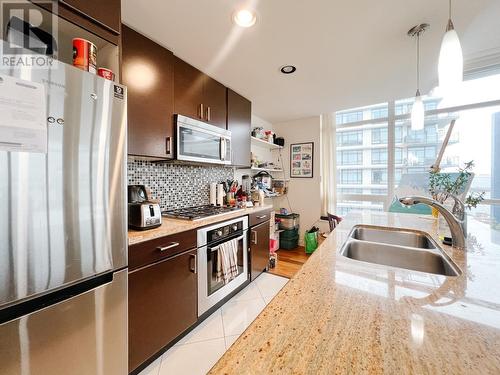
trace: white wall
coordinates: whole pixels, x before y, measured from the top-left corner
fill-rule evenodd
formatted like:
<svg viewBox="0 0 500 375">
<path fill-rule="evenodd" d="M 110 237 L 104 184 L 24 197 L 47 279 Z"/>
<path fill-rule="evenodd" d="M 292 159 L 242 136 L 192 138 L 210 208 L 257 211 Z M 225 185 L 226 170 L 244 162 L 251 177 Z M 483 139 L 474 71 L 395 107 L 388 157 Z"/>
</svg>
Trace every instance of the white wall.
<svg viewBox="0 0 500 375">
<path fill-rule="evenodd" d="M 295 143 L 314 142 L 313 173 L 313 178 L 291 178 L 289 182 L 289 186 L 288 195 L 274 200 L 275 210 L 284 207 L 290 209 L 295 213 L 300 214 L 300 240 L 302 244 L 304 232 L 312 227 L 320 219 L 321 211 L 321 179 L 320 156 L 321 128 L 321 116 L 315 116 L 307 118 L 280 123 L 273 124 L 273 128 L 276 133 L 285 138 L 285 148 L 281 151 L 285 170 L 285 177 L 290 178 L 290 145 Z M 320 229 L 324 230 L 324 225 L 321 225 Z"/>
<path fill-rule="evenodd" d="M 272 161 L 274 160 L 271 152 L 268 148 L 262 147 L 255 147 L 257 148 L 252 147 L 252 152 L 256 154 L 259 160 Z M 251 121 L 251 127 L 252 129 L 256 127 L 262 127 L 267 130 L 273 130 L 273 125 L 261 118 L 252 114 Z M 255 172 L 248 169 L 235 169 L 234 177 L 241 183 L 243 175 L 248 175 L 252 176 Z"/>
</svg>

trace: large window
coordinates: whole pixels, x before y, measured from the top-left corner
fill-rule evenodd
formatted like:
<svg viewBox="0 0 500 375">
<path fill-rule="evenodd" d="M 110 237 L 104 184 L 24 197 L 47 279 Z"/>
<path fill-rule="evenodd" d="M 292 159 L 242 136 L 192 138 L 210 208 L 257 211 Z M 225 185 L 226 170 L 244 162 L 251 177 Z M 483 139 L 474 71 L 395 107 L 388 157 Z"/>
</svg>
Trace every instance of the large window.
<svg viewBox="0 0 500 375">
<path fill-rule="evenodd" d="M 363 143 L 363 135 L 361 131 L 347 131 L 343 132 L 339 132 L 337 135 L 337 144 L 341 146 L 347 146 L 362 145 Z"/>
<path fill-rule="evenodd" d="M 383 196 L 387 194 L 388 174 L 387 170 L 388 156 L 387 148 L 388 138 L 388 118 L 389 108 L 387 103 L 377 104 L 378 105 L 337 113 L 336 118 L 343 121 L 336 126 L 337 140 L 337 166 L 339 170 L 337 182 L 337 193 L 339 205 L 342 206 L 342 212 L 347 212 L 354 207 L 379 211 L 383 209 Z M 356 200 L 358 196 L 373 195 L 378 196 L 369 203 Z M 353 117 L 353 113 L 357 113 L 359 121 L 355 122 L 345 122 Z M 372 167 L 381 173 L 379 177 L 373 175 Z"/>
<path fill-rule="evenodd" d="M 426 165 L 430 167 L 436 159 L 437 153 L 435 146 L 427 146 L 423 147 L 408 147 L 408 165 L 414 166 L 421 165 Z"/>
<path fill-rule="evenodd" d="M 362 183 L 362 179 L 363 171 L 359 169 L 345 169 L 339 171 L 340 173 L 340 179 L 339 179 L 342 184 L 349 185 L 361 184 Z"/>
<path fill-rule="evenodd" d="M 387 144 L 388 140 L 388 131 L 387 127 L 383 127 L 385 128 L 379 128 L 372 130 L 372 144 Z"/>
<path fill-rule="evenodd" d="M 404 138 L 403 137 L 403 126 L 396 126 L 395 129 L 395 142 L 398 143 L 402 143 Z"/>
<path fill-rule="evenodd" d="M 386 169 L 375 169 L 373 170 L 372 171 L 372 184 L 375 185 L 387 184 L 388 175 Z"/>
<path fill-rule="evenodd" d="M 338 151 L 337 154 L 337 163 L 342 166 L 353 165 L 359 165 L 363 164 L 363 154 L 362 150 L 349 150 L 345 151 Z"/>
<path fill-rule="evenodd" d="M 431 125 L 426 125 L 424 129 L 418 131 L 408 130 L 407 143 L 418 144 L 425 144 L 434 143 L 438 142 L 438 131 L 437 124 L 429 124 Z"/>
<path fill-rule="evenodd" d="M 372 164 L 387 164 L 388 156 L 387 149 L 382 149 L 378 148 L 380 149 L 373 149 L 372 152 Z"/>
<path fill-rule="evenodd" d="M 403 162 L 403 149 L 399 147 L 396 147 L 395 150 L 395 164 L 398 165 L 402 164 Z"/>
<path fill-rule="evenodd" d="M 410 114 L 413 103 L 413 98 L 338 112 L 336 117 L 338 178 L 336 195 L 338 212 L 343 215 L 353 209 L 386 210 L 394 197 L 395 189 L 404 175 L 423 174 L 427 176 L 430 167 L 435 161 L 452 120 L 457 121 L 441 162 L 442 172 L 453 172 L 470 160 L 474 160 L 475 164 L 474 172 L 475 176 L 470 191 L 485 192 L 486 202 L 473 211 L 473 215 L 493 217 L 500 223 L 500 90 L 500 74 L 490 76 L 464 82 L 464 88 L 453 97 L 424 97 L 424 104 L 426 112 L 424 129 L 419 131 L 411 130 Z"/>
<path fill-rule="evenodd" d="M 384 118 L 388 117 L 388 110 L 387 106 L 385 106 L 381 107 L 375 108 L 371 110 L 371 119 L 375 119 Z"/>
<path fill-rule="evenodd" d="M 347 112 L 343 112 L 339 114 L 336 115 L 336 123 L 339 124 L 343 124 L 355 122 L 360 121 L 363 119 L 363 112 L 361 111 L 351 111 Z"/>
</svg>

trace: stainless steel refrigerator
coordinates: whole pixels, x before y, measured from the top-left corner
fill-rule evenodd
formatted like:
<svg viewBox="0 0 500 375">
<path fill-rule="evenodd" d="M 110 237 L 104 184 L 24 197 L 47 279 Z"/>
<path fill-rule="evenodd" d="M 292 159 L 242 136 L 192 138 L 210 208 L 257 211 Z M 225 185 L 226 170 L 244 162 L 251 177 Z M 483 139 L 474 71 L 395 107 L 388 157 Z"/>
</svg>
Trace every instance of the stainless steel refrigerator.
<svg viewBox="0 0 500 375">
<path fill-rule="evenodd" d="M 38 82 L 44 84 L 47 113 L 47 152 L 31 152 L 23 150 L 13 151 L 0 150 L 0 296 L 0 374 L 73 374 L 126 374 L 128 361 L 127 332 L 127 242 L 126 197 L 126 89 L 112 82 L 61 62 L 50 68 L 19 68 L 0 70 L 0 74 L 21 79 L 25 82 Z"/>
</svg>

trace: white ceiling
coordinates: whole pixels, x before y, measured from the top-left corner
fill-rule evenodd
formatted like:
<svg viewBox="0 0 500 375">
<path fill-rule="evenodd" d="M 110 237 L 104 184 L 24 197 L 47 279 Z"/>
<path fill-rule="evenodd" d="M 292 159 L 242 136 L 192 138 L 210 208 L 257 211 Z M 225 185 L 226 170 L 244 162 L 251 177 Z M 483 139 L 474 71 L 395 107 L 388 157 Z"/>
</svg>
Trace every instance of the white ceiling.
<svg viewBox="0 0 500 375">
<path fill-rule="evenodd" d="M 437 61 L 440 43 L 447 19 L 447 0 L 441 0 L 256 0 L 250 1 L 216 0 L 122 0 L 122 17 L 125 23 L 171 50 L 178 56 L 253 101 L 253 113 L 271 122 L 277 122 L 320 114 L 331 111 L 380 102 L 393 98 L 412 97 L 415 91 L 415 42 L 405 35 L 412 25 L 424 22 L 430 23 L 431 29 L 421 38 L 422 92 L 430 90 L 437 81 Z M 500 0 L 455 0 L 453 20 L 461 38 L 465 57 L 500 52 Z M 245 2 L 257 10 L 258 20 L 255 26 L 249 29 L 238 28 L 231 23 L 231 13 Z M 289 77 L 279 73 L 279 67 L 285 64 L 297 65 L 297 72 Z"/>
</svg>

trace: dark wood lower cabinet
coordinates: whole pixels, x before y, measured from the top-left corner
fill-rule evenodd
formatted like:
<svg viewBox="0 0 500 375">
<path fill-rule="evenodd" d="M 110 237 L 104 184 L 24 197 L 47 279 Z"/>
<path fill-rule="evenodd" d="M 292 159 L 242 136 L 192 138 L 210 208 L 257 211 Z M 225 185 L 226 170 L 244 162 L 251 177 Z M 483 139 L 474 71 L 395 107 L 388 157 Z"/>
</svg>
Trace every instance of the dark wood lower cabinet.
<svg viewBox="0 0 500 375">
<path fill-rule="evenodd" d="M 250 228 L 250 252 L 251 280 L 253 280 L 263 272 L 267 268 L 269 260 L 269 249 L 270 227 L 269 220 L 254 226 Z"/>
<path fill-rule="evenodd" d="M 193 249 L 158 262 L 135 270 L 129 273 L 129 372 L 135 369 L 187 329 L 197 321 L 197 289 L 196 258 L 197 250 Z"/>
</svg>

